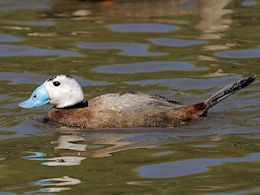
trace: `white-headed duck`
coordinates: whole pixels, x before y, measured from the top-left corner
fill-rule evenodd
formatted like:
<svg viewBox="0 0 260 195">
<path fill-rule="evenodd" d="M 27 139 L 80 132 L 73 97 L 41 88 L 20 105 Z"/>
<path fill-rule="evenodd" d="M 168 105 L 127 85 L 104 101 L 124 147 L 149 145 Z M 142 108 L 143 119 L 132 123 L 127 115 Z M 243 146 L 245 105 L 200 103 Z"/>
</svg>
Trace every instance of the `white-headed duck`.
<svg viewBox="0 0 260 195">
<path fill-rule="evenodd" d="M 64 75 L 59 75 L 47 80 L 43 84 L 36 88 L 29 99 L 19 104 L 20 107 L 25 108 L 31 108 L 40 106 L 49 103 L 55 106 L 48 111 L 48 121 L 66 126 L 90 129 L 109 128 L 159 127 L 175 126 L 202 116 L 206 116 L 208 110 L 215 105 L 228 97 L 237 91 L 249 85 L 255 80 L 255 76 L 240 79 L 238 81 L 228 85 L 216 93 L 204 102 L 191 105 L 185 105 L 172 101 L 160 96 L 156 96 L 140 93 L 110 93 L 98 96 L 88 101 L 85 100 L 82 88 L 76 80 L 72 77 Z"/>
</svg>

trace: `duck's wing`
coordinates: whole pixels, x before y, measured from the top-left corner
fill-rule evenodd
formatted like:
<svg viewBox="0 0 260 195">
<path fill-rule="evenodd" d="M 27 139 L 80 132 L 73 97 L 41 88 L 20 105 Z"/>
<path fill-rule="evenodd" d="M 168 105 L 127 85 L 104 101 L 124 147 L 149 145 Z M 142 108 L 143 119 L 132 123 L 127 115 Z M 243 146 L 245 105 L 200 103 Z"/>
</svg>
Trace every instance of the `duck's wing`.
<svg viewBox="0 0 260 195">
<path fill-rule="evenodd" d="M 179 105 L 185 105 L 181 102 L 179 102 L 171 99 L 164 96 L 155 94 L 155 95 L 152 96 L 154 99 L 162 101 L 166 101 L 172 104 Z"/>
<path fill-rule="evenodd" d="M 129 93 L 110 93 L 99 96 L 89 100 L 89 106 L 102 107 L 102 109 L 112 109 L 116 110 L 116 109 L 137 108 L 135 109 L 142 108 L 146 108 L 167 107 L 171 108 L 178 107 L 182 106 L 183 104 L 170 100 L 162 96 L 156 95 L 151 95 L 143 93 L 139 93 L 131 92 Z"/>
</svg>

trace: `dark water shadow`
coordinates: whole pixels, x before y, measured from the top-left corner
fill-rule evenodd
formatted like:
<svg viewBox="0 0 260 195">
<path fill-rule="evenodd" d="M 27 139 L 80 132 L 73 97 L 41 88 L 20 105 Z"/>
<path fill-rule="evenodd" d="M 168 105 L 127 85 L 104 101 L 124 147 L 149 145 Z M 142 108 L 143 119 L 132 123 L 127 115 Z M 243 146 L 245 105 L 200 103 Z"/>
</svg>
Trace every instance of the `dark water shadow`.
<svg viewBox="0 0 260 195">
<path fill-rule="evenodd" d="M 112 31 L 121 32 L 150 32 L 159 33 L 176 31 L 179 28 L 175 25 L 171 25 L 155 23 L 130 23 L 126 24 L 118 24 L 108 25 L 107 27 L 111 29 Z"/>
<path fill-rule="evenodd" d="M 231 76 L 229 77 L 210 78 L 200 79 L 178 78 L 170 79 L 155 79 L 139 81 L 127 82 L 128 84 L 141 85 L 159 85 L 174 89 L 181 90 L 186 90 L 203 89 L 218 88 L 223 87 L 226 85 L 239 79 L 239 77 L 237 76 Z"/>
<path fill-rule="evenodd" d="M 118 42 L 106 42 L 104 43 L 81 43 L 77 45 L 80 48 L 86 49 L 103 50 L 107 50 L 112 49 L 117 50 L 121 50 L 123 51 L 118 54 L 125 56 L 160 56 L 167 55 L 167 53 L 157 52 L 148 52 L 149 46 L 148 44 L 136 43 Z"/>
<path fill-rule="evenodd" d="M 16 195 L 16 193 L 8 192 L 0 192 L 0 195 Z"/>
<path fill-rule="evenodd" d="M 224 158 L 207 158 L 195 159 L 179 161 L 156 164 L 142 166 L 137 169 L 138 173 L 143 177 L 150 178 L 171 178 L 189 175 L 196 174 L 204 172 L 206 172 L 210 166 L 216 166 L 225 163 L 249 162 L 259 161 L 260 159 L 260 153 L 253 153 L 248 156 L 244 157 Z"/>
<path fill-rule="evenodd" d="M 257 2 L 253 0 L 246 0 L 242 2 L 241 5 L 244 6 L 253 6 L 257 4 Z"/>
<path fill-rule="evenodd" d="M 48 126 L 42 123 L 43 119 L 39 119 L 39 121 L 35 120 L 29 120 L 27 117 L 27 120 L 22 121 L 16 126 L 12 128 L 10 128 L 7 130 L 13 134 L 9 135 L 0 135 L 0 140 L 3 140 L 16 138 L 23 137 L 31 135 L 37 136 L 41 136 L 48 132 L 49 128 Z M 4 127 L 1 127 L 0 130 L 5 129 Z"/>
<path fill-rule="evenodd" d="M 260 188 L 258 187 L 254 188 L 253 188 L 237 191 L 231 192 L 233 191 L 228 192 L 224 192 L 212 193 L 208 193 L 205 195 L 244 195 L 255 194 L 259 194 L 260 190 Z"/>
<path fill-rule="evenodd" d="M 134 63 L 124 64 L 106 65 L 98 67 L 92 70 L 95 72 L 110 74 L 124 74 L 143 73 L 155 72 L 166 71 L 200 71 L 207 70 L 207 68 L 202 68 L 196 67 L 192 64 L 188 62 L 176 61 L 153 61 L 149 62 L 144 62 Z"/>
<path fill-rule="evenodd" d="M 207 43 L 207 41 L 199 40 L 192 40 L 180 39 L 164 38 L 153 38 L 151 39 L 147 39 L 150 41 L 155 45 L 163 46 L 174 47 L 187 47 L 192 46 L 199 45 Z"/>
<path fill-rule="evenodd" d="M 50 78 L 55 75 L 46 75 L 35 73 L 24 73 L 6 72 L 0 72 L 0 81 L 6 80 L 12 82 L 12 84 L 40 84 L 44 82 L 46 80 Z M 97 81 L 86 79 L 82 77 L 78 76 L 76 76 L 70 75 L 72 76 L 79 82 L 81 86 L 101 86 L 113 84 L 105 81 Z"/>
<path fill-rule="evenodd" d="M 260 48 L 255 48 L 257 49 L 248 49 L 234 50 L 220 51 L 215 53 L 214 55 L 218 57 L 224 58 L 241 59 L 242 59 L 259 58 L 260 56 Z"/>
<path fill-rule="evenodd" d="M 43 0 L 39 1 L 29 0 L 18 1 L 14 0 L 9 0 L 7 1 L 5 0 L 0 2 L 0 10 L 14 10 L 12 11 L 21 10 L 46 10 L 50 8 L 50 1 L 48 0 Z"/>
<path fill-rule="evenodd" d="M 19 42 L 23 40 L 23 38 L 16 37 L 11 35 L 4 34 L 0 34 L 0 43 L 13 42 Z"/>
<path fill-rule="evenodd" d="M 74 51 L 63 50 L 55 49 L 42 49 L 30 46 L 24 45 L 7 45 L 1 44 L 0 47 L 0 57 L 22 56 L 55 56 L 74 57 L 85 57 L 84 55 Z"/>
<path fill-rule="evenodd" d="M 43 27 L 50 27 L 54 26 L 54 22 L 53 21 L 44 20 L 40 21 L 2 21 L 10 25 L 10 24 L 17 25 L 30 26 L 34 26 L 38 27 L 36 26 Z"/>
</svg>

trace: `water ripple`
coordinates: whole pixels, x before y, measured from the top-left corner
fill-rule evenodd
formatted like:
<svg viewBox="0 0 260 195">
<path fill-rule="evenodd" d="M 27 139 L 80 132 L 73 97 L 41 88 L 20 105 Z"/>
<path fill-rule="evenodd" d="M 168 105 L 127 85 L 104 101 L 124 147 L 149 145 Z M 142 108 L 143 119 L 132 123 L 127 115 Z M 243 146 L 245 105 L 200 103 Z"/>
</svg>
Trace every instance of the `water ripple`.
<svg viewBox="0 0 260 195">
<path fill-rule="evenodd" d="M 188 90 L 201 89 L 220 88 L 221 86 L 225 86 L 225 85 L 238 79 L 240 77 L 231 76 L 233 77 L 209 78 L 211 79 L 194 79 L 184 78 L 164 79 L 155 79 L 145 80 L 139 81 L 127 82 L 128 84 L 141 85 L 159 85 L 164 86 L 175 89 L 182 90 Z"/>
<path fill-rule="evenodd" d="M 155 23 L 129 23 L 127 24 L 118 24 L 108 25 L 107 27 L 114 31 L 121 32 L 152 32 L 156 33 L 165 32 L 169 32 L 177 30 L 179 28 L 175 25 L 170 25 Z"/>
<path fill-rule="evenodd" d="M 149 46 L 148 44 L 135 43 L 117 42 L 107 42 L 105 43 L 81 43 L 77 45 L 80 48 L 88 49 L 101 50 L 105 50 L 112 49 L 117 50 L 121 50 L 123 51 L 119 53 L 120 55 L 129 56 L 158 56 L 167 55 L 167 53 L 157 52 L 148 52 Z"/>
<path fill-rule="evenodd" d="M 40 84 L 52 76 L 53 75 L 46 75 L 35 73 L 24 73 L 6 72 L 0 72 L 0 81 L 6 80 L 12 82 L 12 84 Z M 78 76 L 74 76 L 80 84 L 82 86 L 99 86 L 110 85 L 111 83 L 104 81 L 97 81 L 86 79 L 85 79 L 82 77 Z"/>
<path fill-rule="evenodd" d="M 207 68 L 204 68 L 194 67 L 194 65 L 188 62 L 174 61 L 153 61 L 149 62 L 145 62 L 133 63 L 125 64 L 105 65 L 96 68 L 92 70 L 99 73 L 106 73 L 110 74 L 112 73 L 117 74 L 121 74 L 142 73 L 158 72 L 163 71 L 198 71 L 207 70 Z"/>
<path fill-rule="evenodd" d="M 248 162 L 259 161 L 260 159 L 260 153 L 255 153 L 245 157 L 221 158 L 206 158 L 196 159 L 186 160 L 156 164 L 142 166 L 138 168 L 138 171 L 141 176 L 148 178 L 171 178 L 189 175 L 196 174 L 207 171 L 209 166 L 214 166 L 229 162 L 231 163 L 236 162 Z"/>
<path fill-rule="evenodd" d="M 72 135 L 61 135 L 61 137 L 60 135 L 58 139 L 57 143 L 58 141 L 58 146 L 54 148 L 57 150 L 58 149 L 68 150 L 81 151 L 86 151 L 86 149 L 87 145 L 85 144 L 77 144 L 73 142 L 85 141 L 84 137 L 80 136 Z"/>
<path fill-rule="evenodd" d="M 253 6 L 257 4 L 257 2 L 253 0 L 246 0 L 242 2 L 241 5 L 244 6 Z"/>
<path fill-rule="evenodd" d="M 9 35 L 4 34 L 0 34 L 0 42 L 19 42 L 23 40 L 23 38 L 21 38 Z"/>
<path fill-rule="evenodd" d="M 81 183 L 81 181 L 79 179 L 73 178 L 67 176 L 63 176 L 65 177 L 55 178 L 43 179 L 36 182 L 34 184 L 38 186 L 60 186 L 75 185 Z"/>
<path fill-rule="evenodd" d="M 38 186 L 67 186 L 80 184 L 82 182 L 78 179 L 69 177 L 70 176 L 62 176 L 64 177 L 55 178 L 43 179 L 33 183 L 33 185 Z M 65 190 L 69 190 L 72 188 L 64 187 L 50 187 L 48 188 L 43 188 L 38 191 L 43 192 L 60 192 Z"/>
<path fill-rule="evenodd" d="M 154 44 L 157 45 L 161 46 L 178 47 L 184 47 L 198 45 L 207 43 L 206 41 L 198 40 L 188 40 L 180 39 L 164 38 L 153 38 L 151 39 L 147 39 L 150 41 Z"/>
<path fill-rule="evenodd" d="M 14 0 L 10 0 L 8 1 L 4 1 L 0 2 L 0 10 L 45 10 L 50 8 L 50 0 L 40 0 L 42 1 L 28 0 L 18 1 Z"/>
<path fill-rule="evenodd" d="M 85 157 L 71 156 L 66 156 L 50 158 L 43 158 L 47 155 L 45 153 L 41 152 L 29 152 L 35 155 L 25 156 L 24 159 L 32 161 L 49 161 L 47 162 L 42 162 L 41 165 L 48 166 L 76 166 L 81 164 L 81 161 L 86 159 Z"/>
<path fill-rule="evenodd" d="M 24 45 L 7 45 L 1 44 L 0 47 L 0 57 L 22 56 L 56 56 L 75 57 L 84 57 L 84 55 L 74 51 L 61 50 L 57 49 L 42 49 L 30 46 Z"/>
<path fill-rule="evenodd" d="M 259 58 L 260 56 L 260 48 L 255 48 L 257 49 L 248 49 L 236 50 L 220 51 L 215 53 L 215 56 L 223 58 L 227 58 L 240 59 Z"/>
<path fill-rule="evenodd" d="M 54 22 L 49 20 L 35 21 L 15 21 L 7 20 L 5 21 L 1 21 L 3 22 L 10 25 L 10 24 L 17 25 L 33 26 L 39 26 L 46 27 L 50 27 L 54 25 Z"/>
</svg>

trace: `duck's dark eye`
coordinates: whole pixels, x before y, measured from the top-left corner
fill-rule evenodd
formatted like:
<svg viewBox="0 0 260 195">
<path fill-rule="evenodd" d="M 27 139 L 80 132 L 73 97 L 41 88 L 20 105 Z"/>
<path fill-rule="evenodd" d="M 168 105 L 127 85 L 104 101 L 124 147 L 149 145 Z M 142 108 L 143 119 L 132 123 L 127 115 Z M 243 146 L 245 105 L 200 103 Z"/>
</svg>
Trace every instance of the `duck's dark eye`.
<svg viewBox="0 0 260 195">
<path fill-rule="evenodd" d="M 54 81 L 53 84 L 55 86 L 59 86 L 60 84 L 60 82 L 56 81 Z"/>
<path fill-rule="evenodd" d="M 36 98 L 37 96 L 38 95 L 34 95 L 33 98 Z"/>
</svg>

